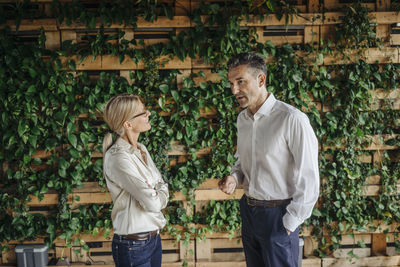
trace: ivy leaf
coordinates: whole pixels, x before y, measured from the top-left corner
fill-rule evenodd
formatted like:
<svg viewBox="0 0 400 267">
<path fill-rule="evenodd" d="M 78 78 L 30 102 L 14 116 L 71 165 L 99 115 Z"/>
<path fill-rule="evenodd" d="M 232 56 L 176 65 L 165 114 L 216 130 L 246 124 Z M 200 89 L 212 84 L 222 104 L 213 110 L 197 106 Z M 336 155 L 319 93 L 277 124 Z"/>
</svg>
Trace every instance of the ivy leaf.
<svg viewBox="0 0 400 267">
<path fill-rule="evenodd" d="M 178 102 L 179 100 L 179 95 L 177 91 L 176 90 L 172 90 L 171 93 L 173 97 L 175 100 L 176 101 Z"/>
<path fill-rule="evenodd" d="M 295 74 L 293 74 L 292 77 L 295 82 L 301 82 L 302 80 L 301 74 L 297 73 Z"/>
<path fill-rule="evenodd" d="M 27 91 L 28 94 L 32 94 L 36 92 L 36 88 L 35 85 L 31 85 L 31 87 L 30 85 Z"/>
<path fill-rule="evenodd" d="M 187 114 L 189 110 L 189 105 L 185 103 L 184 102 L 183 107 L 184 113 Z"/>
<path fill-rule="evenodd" d="M 143 72 L 141 71 L 137 71 L 136 74 L 138 80 L 140 81 L 141 80 L 143 76 Z"/>
<path fill-rule="evenodd" d="M 90 137 L 89 137 L 87 133 L 82 132 L 80 135 L 80 138 L 82 142 L 84 145 L 85 146 L 87 146 L 89 142 Z"/>
<path fill-rule="evenodd" d="M 318 209 L 314 208 L 312 212 L 313 215 L 317 217 L 322 217 L 322 214 Z"/>
<path fill-rule="evenodd" d="M 72 134 L 70 134 L 69 136 L 68 134 L 68 139 L 71 145 L 75 148 L 77 147 L 77 139 L 76 135 Z M 71 151 L 70 152 L 71 154 Z"/>
<path fill-rule="evenodd" d="M 28 129 L 28 126 L 25 120 L 20 120 L 18 126 L 18 134 L 21 138 Z"/>
<path fill-rule="evenodd" d="M 69 122 L 67 126 L 67 134 L 68 136 L 73 132 L 75 127 L 73 123 L 71 122 Z"/>
<path fill-rule="evenodd" d="M 160 90 L 165 94 L 168 92 L 169 86 L 166 84 L 161 84 L 159 87 Z"/>
<path fill-rule="evenodd" d="M 33 135 L 31 135 L 32 136 L 29 136 L 28 141 L 34 149 L 35 147 L 36 149 L 37 143 L 37 136 Z"/>
<path fill-rule="evenodd" d="M 29 72 L 31 77 L 34 78 L 37 76 L 37 73 L 35 69 L 31 68 L 29 68 Z"/>
</svg>

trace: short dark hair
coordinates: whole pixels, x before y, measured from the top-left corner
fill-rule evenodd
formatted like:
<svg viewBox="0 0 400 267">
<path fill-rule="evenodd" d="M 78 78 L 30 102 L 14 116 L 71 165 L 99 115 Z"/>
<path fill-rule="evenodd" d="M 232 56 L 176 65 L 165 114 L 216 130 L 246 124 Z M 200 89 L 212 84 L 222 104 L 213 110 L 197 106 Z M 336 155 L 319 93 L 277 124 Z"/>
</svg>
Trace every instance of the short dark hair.
<svg viewBox="0 0 400 267">
<path fill-rule="evenodd" d="M 234 56 L 228 61 L 227 65 L 229 70 L 238 66 L 242 65 L 246 65 L 249 67 L 259 70 L 265 74 L 267 77 L 267 67 L 264 59 L 261 55 L 254 53 L 248 52 L 246 53 L 241 53 Z"/>
</svg>

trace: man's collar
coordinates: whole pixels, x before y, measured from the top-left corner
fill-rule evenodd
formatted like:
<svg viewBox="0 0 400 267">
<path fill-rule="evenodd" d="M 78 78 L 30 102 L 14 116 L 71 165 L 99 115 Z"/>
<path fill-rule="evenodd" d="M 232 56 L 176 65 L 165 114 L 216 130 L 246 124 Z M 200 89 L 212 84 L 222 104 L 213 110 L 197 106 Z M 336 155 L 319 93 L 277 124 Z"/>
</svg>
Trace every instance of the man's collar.
<svg viewBox="0 0 400 267">
<path fill-rule="evenodd" d="M 269 96 L 258 110 L 254 116 L 258 114 L 260 114 L 257 116 L 264 115 L 268 115 L 271 111 L 276 101 L 276 100 L 273 94 L 269 92 Z M 247 108 L 245 113 L 248 118 L 251 118 L 252 116 L 249 109 Z"/>
</svg>

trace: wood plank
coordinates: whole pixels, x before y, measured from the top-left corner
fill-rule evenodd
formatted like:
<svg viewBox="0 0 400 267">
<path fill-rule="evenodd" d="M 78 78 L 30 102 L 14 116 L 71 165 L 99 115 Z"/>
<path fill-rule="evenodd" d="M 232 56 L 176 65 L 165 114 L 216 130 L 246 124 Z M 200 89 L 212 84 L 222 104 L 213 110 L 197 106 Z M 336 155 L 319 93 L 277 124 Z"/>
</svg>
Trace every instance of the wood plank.
<svg viewBox="0 0 400 267">
<path fill-rule="evenodd" d="M 320 41 L 320 26 L 305 26 L 304 31 L 304 43 L 307 44 L 307 43 L 314 44 L 318 44 Z"/>
<path fill-rule="evenodd" d="M 191 1 L 189 0 L 176 0 L 175 3 L 175 15 L 177 15 L 182 16 L 180 15 L 189 16 L 191 13 Z"/>
<path fill-rule="evenodd" d="M 230 195 L 224 194 L 221 190 L 217 189 L 215 190 L 196 190 L 195 193 L 195 199 L 196 201 L 209 200 L 228 200 L 237 199 L 237 200 L 241 198 L 244 192 L 243 189 L 237 189 Z"/>
<path fill-rule="evenodd" d="M 246 267 L 246 262 L 244 261 L 239 262 L 237 261 L 224 261 L 216 262 L 200 261 L 196 261 L 196 267 Z M 321 264 L 322 260 L 318 258 L 314 258 L 304 259 L 302 261 L 302 267 L 321 267 Z"/>
<path fill-rule="evenodd" d="M 137 22 L 137 28 L 181 28 L 190 27 L 190 18 L 187 16 L 174 16 L 171 20 L 167 17 L 159 16 L 156 21 L 150 22 L 140 17 Z M 64 22 L 59 25 L 59 29 L 63 30 L 78 29 L 86 29 L 85 24 L 78 21 L 76 22 L 72 22 L 69 26 Z M 115 23 L 106 28 L 124 29 L 131 29 L 135 27 L 131 26 L 122 24 L 117 24 Z M 101 19 L 96 24 L 96 28 L 100 28 L 101 24 Z"/>
<path fill-rule="evenodd" d="M 353 259 L 350 263 L 348 259 L 344 258 L 340 259 L 332 258 L 327 257 L 322 259 L 322 267 L 360 267 L 367 266 L 371 267 L 394 266 L 399 266 L 400 264 L 400 256 L 381 256 L 377 257 L 367 257 L 365 258 Z"/>
<path fill-rule="evenodd" d="M 46 38 L 45 47 L 46 49 L 53 50 L 60 49 L 60 33 L 57 31 L 46 31 L 45 34 Z"/>
<path fill-rule="evenodd" d="M 208 239 L 201 241 L 196 242 L 196 257 L 197 261 L 207 261 L 211 262 L 226 261 L 244 261 L 245 257 L 243 251 L 238 252 L 230 251 L 228 249 L 243 249 L 243 245 L 240 240 L 234 239 L 229 240 L 229 239 L 224 238 L 222 239 Z M 218 249 L 228 250 L 227 252 L 218 252 Z"/>
<path fill-rule="evenodd" d="M 308 0 L 307 3 L 307 12 L 310 13 L 317 13 L 319 11 L 320 7 L 320 5 L 319 0 Z"/>
<path fill-rule="evenodd" d="M 45 31 L 58 31 L 57 22 L 57 21 L 58 20 L 49 18 L 50 19 L 32 19 L 34 20 L 26 19 L 22 19 L 20 25 L 18 29 L 18 31 L 40 31 L 42 27 Z M 0 25 L 0 29 L 5 28 L 3 27 L 8 26 L 10 27 L 12 31 L 16 31 L 15 21 L 13 20 L 7 20 L 6 24 Z"/>
<path fill-rule="evenodd" d="M 68 204 L 84 204 L 95 203 L 99 204 L 108 203 L 112 201 L 107 189 L 99 186 L 98 182 L 85 182 L 82 187 L 74 189 L 72 194 L 68 195 Z M 218 183 L 219 179 L 206 179 L 195 191 L 195 201 L 218 200 L 240 199 L 243 194 L 243 190 L 240 186 L 232 195 L 227 195 L 218 189 Z M 31 201 L 27 204 L 30 206 L 37 206 L 54 205 L 58 203 L 58 194 L 53 191 L 44 194 L 43 200 L 41 202 L 36 196 L 30 195 Z M 368 196 L 378 196 L 382 187 L 376 183 L 381 180 L 379 176 L 373 176 L 368 179 L 368 185 L 364 186 L 363 195 Z M 186 200 L 186 196 L 183 195 L 182 192 L 171 192 L 174 196 L 171 201 L 182 201 Z M 398 191 L 400 194 L 400 177 L 399 179 Z M 75 197 L 79 197 L 79 201 L 75 201 Z M 370 184 L 372 180 L 374 184 Z"/>
<path fill-rule="evenodd" d="M 77 64 L 75 68 L 79 71 L 84 70 L 136 70 L 145 68 L 144 62 L 141 61 L 137 64 L 130 59 L 132 58 L 126 57 L 121 64 L 119 58 L 111 55 L 105 55 L 101 56 L 98 56 L 94 59 L 90 56 L 84 60 L 83 60 L 81 64 Z M 157 61 L 160 65 L 160 69 L 191 69 L 191 60 L 189 57 L 182 61 L 179 58 L 175 57 L 171 59 L 167 56 L 161 56 Z M 76 55 L 71 57 L 61 57 L 61 61 L 64 66 L 67 66 L 67 62 L 70 60 L 73 60 L 78 63 L 80 59 Z"/>
<path fill-rule="evenodd" d="M 393 139 L 398 138 L 399 134 L 391 134 L 393 135 L 388 134 L 384 134 L 382 135 L 370 136 L 366 136 L 365 138 L 365 142 L 369 142 L 370 144 L 369 145 L 362 148 L 363 151 L 379 150 L 397 150 L 399 146 L 390 145 L 386 145 L 385 142 L 391 139 Z M 324 145 L 323 149 L 325 150 L 332 149 L 343 149 L 343 147 L 342 146 Z"/>
<path fill-rule="evenodd" d="M 386 255 L 387 246 L 386 239 L 386 234 L 372 234 L 371 247 L 371 254 L 374 256 L 381 256 Z"/>
</svg>

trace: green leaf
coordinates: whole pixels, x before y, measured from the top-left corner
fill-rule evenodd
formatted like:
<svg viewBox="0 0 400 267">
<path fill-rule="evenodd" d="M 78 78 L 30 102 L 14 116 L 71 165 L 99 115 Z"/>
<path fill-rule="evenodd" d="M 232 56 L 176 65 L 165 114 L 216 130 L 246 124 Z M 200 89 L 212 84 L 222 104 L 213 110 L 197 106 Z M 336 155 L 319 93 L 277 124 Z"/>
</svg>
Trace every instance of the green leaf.
<svg viewBox="0 0 400 267">
<path fill-rule="evenodd" d="M 176 90 L 172 90 L 171 93 L 173 97 L 175 100 L 176 101 L 178 102 L 179 100 L 179 95 L 177 91 Z"/>
<path fill-rule="evenodd" d="M 31 94 L 36 92 L 36 88 L 35 85 L 31 85 L 31 87 L 30 85 L 27 91 L 28 94 Z"/>
<path fill-rule="evenodd" d="M 37 73 L 35 69 L 31 68 L 29 68 L 29 73 L 32 78 L 35 78 L 37 75 Z"/>
<path fill-rule="evenodd" d="M 159 87 L 159 88 L 164 94 L 168 92 L 169 88 L 170 87 L 166 84 L 161 84 Z"/>
<path fill-rule="evenodd" d="M 20 120 L 18 126 L 18 134 L 21 138 L 25 133 L 28 129 L 29 129 L 27 124 L 25 120 Z"/>
<path fill-rule="evenodd" d="M 297 73 L 292 76 L 293 80 L 297 82 L 301 82 L 302 80 L 301 74 Z"/>
<path fill-rule="evenodd" d="M 77 138 L 74 134 L 70 134 L 69 136 L 68 134 L 68 139 L 71 145 L 75 148 L 77 147 Z"/>
<path fill-rule="evenodd" d="M 183 107 L 184 113 L 187 114 L 189 110 L 189 105 L 185 103 L 184 102 Z"/>
</svg>

